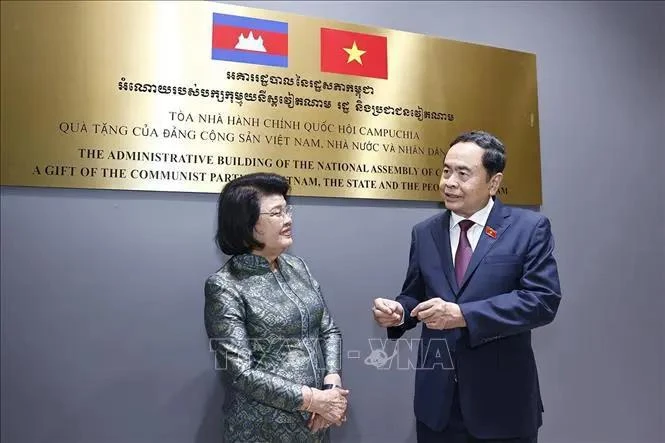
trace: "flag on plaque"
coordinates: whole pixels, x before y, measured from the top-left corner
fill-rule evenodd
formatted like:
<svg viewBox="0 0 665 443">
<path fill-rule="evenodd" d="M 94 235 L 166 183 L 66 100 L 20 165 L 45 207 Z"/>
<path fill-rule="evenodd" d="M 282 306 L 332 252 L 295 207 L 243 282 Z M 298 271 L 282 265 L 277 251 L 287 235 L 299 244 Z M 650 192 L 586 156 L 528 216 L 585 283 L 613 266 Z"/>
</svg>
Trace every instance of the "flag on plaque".
<svg viewBox="0 0 665 443">
<path fill-rule="evenodd" d="M 328 28 L 321 28 L 320 35 L 320 55 L 321 71 L 324 72 L 384 79 L 388 79 L 388 66 L 387 37 L 383 36 L 348 31 Z"/>
<path fill-rule="evenodd" d="M 213 13 L 212 40 L 212 60 L 218 60 L 281 67 L 288 67 L 288 23 L 284 22 L 218 13 Z"/>
</svg>

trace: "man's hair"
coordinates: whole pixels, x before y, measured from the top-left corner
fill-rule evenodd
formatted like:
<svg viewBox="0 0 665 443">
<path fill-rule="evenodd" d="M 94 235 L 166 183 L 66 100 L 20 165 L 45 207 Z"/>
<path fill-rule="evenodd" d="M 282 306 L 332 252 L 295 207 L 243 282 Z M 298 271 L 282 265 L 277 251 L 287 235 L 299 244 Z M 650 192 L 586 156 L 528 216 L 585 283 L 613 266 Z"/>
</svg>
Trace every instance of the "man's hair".
<svg viewBox="0 0 665 443">
<path fill-rule="evenodd" d="M 463 133 L 458 136 L 450 143 L 450 147 L 458 143 L 470 142 L 474 143 L 483 149 L 482 163 L 488 174 L 488 179 L 497 173 L 501 172 L 505 169 L 506 161 L 506 157 L 505 148 L 502 142 L 496 136 L 484 131 L 472 131 Z"/>
</svg>

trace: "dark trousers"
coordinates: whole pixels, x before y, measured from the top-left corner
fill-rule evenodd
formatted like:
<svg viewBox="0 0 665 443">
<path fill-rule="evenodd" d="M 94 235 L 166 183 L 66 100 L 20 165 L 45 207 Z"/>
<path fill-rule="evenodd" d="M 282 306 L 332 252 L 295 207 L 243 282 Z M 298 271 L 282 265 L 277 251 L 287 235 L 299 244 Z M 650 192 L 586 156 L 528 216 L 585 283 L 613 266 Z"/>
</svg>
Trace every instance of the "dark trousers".
<svg viewBox="0 0 665 443">
<path fill-rule="evenodd" d="M 436 431 L 429 428 L 420 421 L 417 422 L 417 442 L 420 443 L 537 443 L 537 435 L 525 438 L 507 439 L 478 439 L 469 434 L 464 424 L 459 402 L 458 392 L 456 388 L 454 395 L 449 423 L 447 427 L 442 431 Z"/>
</svg>

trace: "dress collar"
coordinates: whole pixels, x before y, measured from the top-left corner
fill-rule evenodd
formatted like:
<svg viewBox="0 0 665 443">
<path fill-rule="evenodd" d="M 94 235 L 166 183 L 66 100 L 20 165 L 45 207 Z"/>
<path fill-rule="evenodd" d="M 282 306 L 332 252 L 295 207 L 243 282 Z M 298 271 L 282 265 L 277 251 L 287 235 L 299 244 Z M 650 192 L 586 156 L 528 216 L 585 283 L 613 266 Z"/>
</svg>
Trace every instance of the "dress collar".
<svg viewBox="0 0 665 443">
<path fill-rule="evenodd" d="M 262 274 L 272 272 L 269 261 L 265 257 L 250 253 L 234 255 L 232 259 L 233 266 L 239 271 L 254 274 Z M 277 262 L 278 268 L 281 267 L 282 262 L 281 257 L 277 257 Z"/>
</svg>

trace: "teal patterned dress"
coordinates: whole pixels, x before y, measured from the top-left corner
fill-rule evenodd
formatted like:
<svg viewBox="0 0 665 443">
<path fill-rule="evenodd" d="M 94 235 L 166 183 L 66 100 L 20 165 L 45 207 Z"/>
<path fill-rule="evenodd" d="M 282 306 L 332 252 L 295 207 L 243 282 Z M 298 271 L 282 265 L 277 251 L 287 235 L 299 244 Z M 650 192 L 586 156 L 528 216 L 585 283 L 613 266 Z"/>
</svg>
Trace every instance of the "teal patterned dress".
<svg viewBox="0 0 665 443">
<path fill-rule="evenodd" d="M 341 372 L 342 336 L 325 304 L 318 282 L 313 278 L 305 262 L 298 257 L 283 253 L 277 260 L 278 267 L 273 273 L 266 258 L 251 254 L 232 256 L 220 270 L 207 278 L 205 286 L 205 327 L 216 356 L 216 369 L 221 371 L 226 386 L 224 407 L 224 443 L 329 442 L 329 431 L 311 432 L 306 425 L 311 413 L 299 410 L 303 401 L 301 385 L 322 388 L 324 377 L 328 374 Z"/>
</svg>

